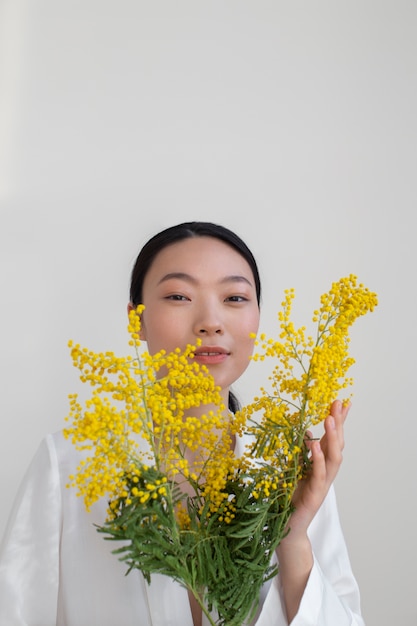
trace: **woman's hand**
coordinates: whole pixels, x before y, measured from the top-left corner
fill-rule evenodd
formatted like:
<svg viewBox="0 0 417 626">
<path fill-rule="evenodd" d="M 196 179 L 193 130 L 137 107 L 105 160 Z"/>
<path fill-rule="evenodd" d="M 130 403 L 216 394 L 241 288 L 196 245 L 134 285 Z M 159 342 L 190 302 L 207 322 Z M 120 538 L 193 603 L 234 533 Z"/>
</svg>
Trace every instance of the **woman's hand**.
<svg viewBox="0 0 417 626">
<path fill-rule="evenodd" d="M 329 415 L 324 422 L 325 433 L 320 441 L 315 440 L 311 441 L 310 447 L 312 466 L 307 476 L 299 482 L 293 497 L 293 502 L 295 510 L 290 519 L 291 533 L 305 532 L 319 509 L 335 479 L 343 459 L 344 437 L 344 424 L 350 408 L 350 404 L 344 406 L 341 401 L 337 400 L 332 403 Z"/>
<path fill-rule="evenodd" d="M 344 423 L 350 408 L 350 404 L 344 406 L 339 400 L 332 403 L 330 414 L 326 419 L 324 423 L 325 432 L 320 441 L 312 440 L 309 446 L 311 454 L 312 465 L 306 477 L 299 482 L 293 497 L 293 502 L 295 509 L 291 516 L 289 523 L 290 531 L 281 542 L 277 549 L 281 579 L 289 624 L 296 614 L 313 564 L 313 557 L 310 542 L 307 535 L 307 529 L 324 500 L 337 474 L 342 462 L 342 454 L 344 446 Z"/>
</svg>

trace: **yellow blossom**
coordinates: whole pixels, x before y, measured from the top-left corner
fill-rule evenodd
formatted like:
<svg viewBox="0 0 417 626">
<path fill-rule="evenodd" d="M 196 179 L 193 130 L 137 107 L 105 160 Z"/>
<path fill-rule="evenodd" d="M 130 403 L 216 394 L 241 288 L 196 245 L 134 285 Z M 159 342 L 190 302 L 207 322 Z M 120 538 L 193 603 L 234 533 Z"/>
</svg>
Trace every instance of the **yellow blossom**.
<svg viewBox="0 0 417 626">
<path fill-rule="evenodd" d="M 265 385 L 255 398 L 234 415 L 229 415 L 212 376 L 193 360 L 194 346 L 151 355 L 140 348 L 140 322 L 143 305 L 130 312 L 128 329 L 134 357 L 119 357 L 111 352 L 95 353 L 70 342 L 71 357 L 80 374 L 81 381 L 91 386 L 91 395 L 82 407 L 76 394 L 69 395 L 69 426 L 63 431 L 77 449 L 85 451 L 76 473 L 69 477 L 69 486 L 75 487 L 89 509 L 98 499 L 106 497 L 109 502 L 107 519 L 99 531 L 124 543 L 119 550 L 130 569 L 139 568 L 149 583 L 152 572 L 162 573 L 182 582 L 195 596 L 212 626 L 239 626 L 252 617 L 262 583 L 277 571 L 269 561 L 284 533 L 293 508 L 292 494 L 310 466 L 307 430 L 324 419 L 333 400 L 354 381 L 346 375 L 354 360 L 349 354 L 349 329 L 358 317 L 372 311 L 377 304 L 377 297 L 350 275 L 332 284 L 328 293 L 323 294 L 312 316 L 315 332 L 308 336 L 305 325 L 297 329 L 291 319 L 295 290 L 287 289 L 278 315 L 279 331 L 276 339 L 259 334 L 253 361 L 274 360 L 268 390 Z M 251 441 L 240 458 L 234 454 L 233 439 L 246 433 L 251 434 Z M 215 623 L 207 607 L 213 604 L 220 619 Z M 224 580 L 228 581 L 228 598 L 224 597 Z"/>
</svg>

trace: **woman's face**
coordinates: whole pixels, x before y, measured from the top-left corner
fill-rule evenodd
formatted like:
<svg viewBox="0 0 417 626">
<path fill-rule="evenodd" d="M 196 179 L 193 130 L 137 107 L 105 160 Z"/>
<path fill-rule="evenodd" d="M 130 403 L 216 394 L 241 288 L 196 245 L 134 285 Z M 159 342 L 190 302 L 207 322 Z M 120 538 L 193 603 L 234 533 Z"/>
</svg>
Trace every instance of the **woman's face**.
<svg viewBox="0 0 417 626">
<path fill-rule="evenodd" d="M 179 348 L 184 349 L 188 343 L 195 345 L 197 337 L 203 341 L 196 351 L 195 359 L 198 363 L 206 365 L 220 387 L 226 392 L 235 380 L 247 369 L 254 342 L 249 333 L 257 333 L 259 322 L 259 310 L 254 279 L 251 269 L 245 258 L 227 244 L 212 237 L 197 237 L 183 240 L 166 247 L 156 256 L 145 278 L 143 288 L 143 302 L 145 309 L 143 313 L 141 338 L 147 342 L 151 355 L 163 349 L 169 352 Z"/>
</svg>

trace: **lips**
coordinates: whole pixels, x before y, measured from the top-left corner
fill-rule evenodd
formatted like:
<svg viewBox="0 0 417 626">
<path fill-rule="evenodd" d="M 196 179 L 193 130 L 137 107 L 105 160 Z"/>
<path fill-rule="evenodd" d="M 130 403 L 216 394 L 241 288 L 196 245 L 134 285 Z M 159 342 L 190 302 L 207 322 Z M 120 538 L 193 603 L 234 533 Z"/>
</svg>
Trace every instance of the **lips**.
<svg viewBox="0 0 417 626">
<path fill-rule="evenodd" d="M 208 354 L 228 354 L 229 352 L 225 349 L 221 347 L 217 346 L 200 346 L 195 349 L 195 355 Z"/>
<path fill-rule="evenodd" d="M 222 352 L 216 351 L 201 351 L 196 354 L 199 356 L 213 356 L 215 355 L 222 354 Z"/>
<path fill-rule="evenodd" d="M 207 364 L 215 364 L 220 363 L 227 359 L 230 353 L 225 349 L 221 347 L 217 346 L 199 346 L 195 351 L 194 355 L 194 359 L 200 363 Z"/>
</svg>

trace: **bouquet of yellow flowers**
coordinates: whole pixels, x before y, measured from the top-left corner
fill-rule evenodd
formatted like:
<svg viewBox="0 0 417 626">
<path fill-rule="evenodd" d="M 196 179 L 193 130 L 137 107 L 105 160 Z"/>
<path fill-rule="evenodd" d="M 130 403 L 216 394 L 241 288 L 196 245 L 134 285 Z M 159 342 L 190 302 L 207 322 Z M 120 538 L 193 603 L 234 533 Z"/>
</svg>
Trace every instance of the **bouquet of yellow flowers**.
<svg viewBox="0 0 417 626">
<path fill-rule="evenodd" d="M 290 319 L 294 290 L 287 290 L 279 315 L 280 331 L 278 339 L 268 339 L 262 334 L 256 344 L 261 349 L 252 357 L 254 361 L 274 356 L 275 363 L 271 377 L 271 390 L 262 389 L 261 394 L 235 414 L 227 414 L 218 388 L 207 370 L 192 360 L 195 345 L 168 354 L 162 351 L 153 355 L 141 351 L 139 338 L 141 306 L 130 313 L 129 330 L 134 357 L 117 357 L 113 352 L 95 353 L 70 342 L 72 360 L 81 373 L 80 379 L 94 388 L 83 409 L 75 395 L 70 396 L 70 425 L 64 432 L 78 448 L 92 451 L 69 479 L 84 499 L 87 511 L 98 498 L 107 497 L 109 504 L 107 518 L 98 529 L 108 538 L 122 541 L 114 552 L 127 564 L 128 570 L 139 569 L 149 584 L 153 573 L 164 574 L 179 582 L 192 593 L 212 626 L 240 626 L 255 615 L 261 586 L 277 573 L 277 566 L 270 564 L 273 554 L 284 535 L 293 509 L 292 497 L 298 483 L 308 473 L 309 461 L 307 430 L 327 417 L 331 403 L 342 389 L 353 383 L 345 374 L 354 361 L 348 354 L 350 327 L 358 317 L 372 311 L 377 304 L 377 297 L 351 275 L 333 284 L 312 317 L 317 329 L 314 337 L 306 336 L 304 327 L 296 329 Z M 233 439 L 244 437 L 247 442 L 241 455 L 234 454 Z M 209 407 L 202 416 L 201 407 Z"/>
</svg>

